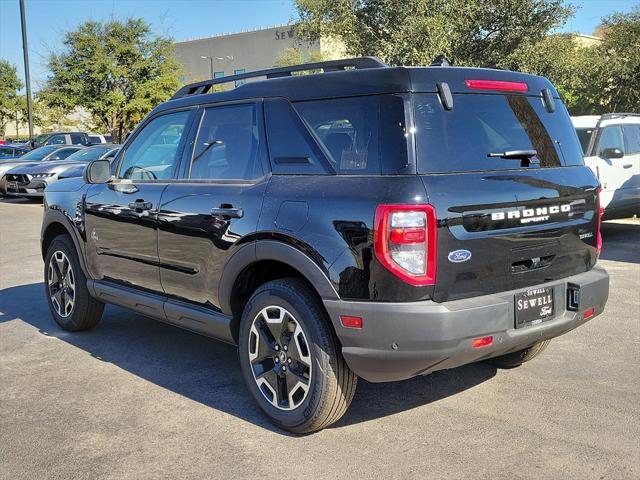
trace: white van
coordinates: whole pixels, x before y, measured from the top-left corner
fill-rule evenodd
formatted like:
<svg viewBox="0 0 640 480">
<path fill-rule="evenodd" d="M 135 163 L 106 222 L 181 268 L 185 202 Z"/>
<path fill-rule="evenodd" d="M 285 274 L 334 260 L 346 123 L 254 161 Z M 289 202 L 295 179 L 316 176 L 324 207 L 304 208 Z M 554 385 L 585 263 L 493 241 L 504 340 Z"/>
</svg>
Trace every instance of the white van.
<svg viewBox="0 0 640 480">
<path fill-rule="evenodd" d="M 572 121 L 581 143 L 585 158 L 585 162 L 594 172 L 600 181 L 602 188 L 601 205 L 604 209 L 604 219 L 624 218 L 636 215 L 640 216 L 640 114 L 621 113 L 598 116 L 582 116 L 572 117 Z"/>
</svg>

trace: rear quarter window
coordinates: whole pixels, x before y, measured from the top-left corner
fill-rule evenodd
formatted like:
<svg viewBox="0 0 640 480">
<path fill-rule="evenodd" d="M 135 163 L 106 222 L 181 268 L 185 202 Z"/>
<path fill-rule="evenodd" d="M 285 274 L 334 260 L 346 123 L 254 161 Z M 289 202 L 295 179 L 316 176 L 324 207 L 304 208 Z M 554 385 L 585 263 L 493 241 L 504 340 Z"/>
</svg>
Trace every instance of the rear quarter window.
<svg viewBox="0 0 640 480">
<path fill-rule="evenodd" d="M 536 150 L 541 169 L 583 164 L 581 147 L 564 105 L 557 99 L 555 112 L 551 113 L 544 108 L 541 98 L 518 95 L 480 94 L 454 94 L 454 105 L 451 111 L 444 111 L 436 94 L 416 94 L 414 100 L 418 161 L 420 173 L 438 173 L 522 169 L 520 160 L 487 156 L 491 154 L 516 150 Z"/>
</svg>

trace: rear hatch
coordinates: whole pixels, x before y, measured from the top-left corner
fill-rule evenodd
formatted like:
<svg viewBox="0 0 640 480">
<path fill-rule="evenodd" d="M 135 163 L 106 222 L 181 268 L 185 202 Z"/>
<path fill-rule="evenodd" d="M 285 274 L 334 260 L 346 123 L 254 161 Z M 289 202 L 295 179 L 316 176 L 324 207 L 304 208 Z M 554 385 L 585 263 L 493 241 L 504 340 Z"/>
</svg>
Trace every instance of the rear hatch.
<svg viewBox="0 0 640 480">
<path fill-rule="evenodd" d="M 413 95 L 418 169 L 438 219 L 437 270 L 434 300 L 445 301 L 522 288 L 588 271 L 597 261 L 597 179 L 583 163 L 580 145 L 565 108 L 550 83 L 539 77 L 487 70 L 460 69 L 460 74 L 448 77 L 447 85 L 438 84 L 439 93 L 417 93 Z"/>
</svg>

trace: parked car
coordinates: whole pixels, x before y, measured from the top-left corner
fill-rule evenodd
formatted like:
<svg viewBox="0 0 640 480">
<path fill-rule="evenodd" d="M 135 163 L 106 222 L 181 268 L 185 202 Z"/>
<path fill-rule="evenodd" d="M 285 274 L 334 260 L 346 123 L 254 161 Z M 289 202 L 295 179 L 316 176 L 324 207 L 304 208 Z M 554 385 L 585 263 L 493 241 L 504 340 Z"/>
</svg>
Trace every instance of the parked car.
<svg viewBox="0 0 640 480">
<path fill-rule="evenodd" d="M 25 148 L 13 145 L 0 145 L 0 161 L 16 159 L 24 155 L 30 151 Z"/>
<path fill-rule="evenodd" d="M 113 145 L 104 144 L 80 149 L 63 160 L 21 164 L 6 172 L 6 194 L 10 196 L 19 196 L 31 198 L 42 197 L 46 188 L 59 179 L 59 175 L 71 168 L 86 168 L 87 164 L 97 159 L 113 157 L 112 151 L 117 150 Z"/>
<path fill-rule="evenodd" d="M 84 147 L 67 145 L 53 145 L 38 148 L 30 151 L 24 155 L 16 159 L 10 160 L 0 161 L 0 195 L 6 195 L 7 191 L 7 184 L 6 173 L 10 170 L 20 165 L 27 164 L 32 164 L 40 162 L 63 160 Z"/>
<path fill-rule="evenodd" d="M 89 133 L 89 140 L 91 144 L 110 144 L 112 141 L 112 136 L 109 134 L 101 134 Z"/>
<path fill-rule="evenodd" d="M 640 215 L 640 114 L 620 113 L 597 116 L 587 116 L 571 117 L 584 150 L 585 162 L 594 172 L 602 185 L 601 205 L 604 209 L 604 219 L 626 218 L 634 215 Z"/>
<path fill-rule="evenodd" d="M 51 133 L 46 133 L 36 136 L 32 143 L 33 148 L 50 145 L 81 145 L 85 146 L 90 144 L 89 135 L 84 132 L 53 132 Z"/>
<path fill-rule="evenodd" d="M 66 169 L 58 174 L 58 180 L 66 179 L 67 178 L 82 177 L 87 166 L 87 163 L 78 163 Z M 100 157 L 102 159 L 107 159 L 112 163 L 120 149 L 120 145 L 110 145 L 110 147 L 113 147 Z M 95 147 L 90 147 L 91 149 Z"/>
<path fill-rule="evenodd" d="M 241 371 L 251 396 L 276 426 L 295 432 L 311 432 L 340 420 L 354 396 L 358 376 L 372 382 L 400 380 L 478 361 L 511 368 L 537 357 L 550 341 L 602 313 L 608 296 L 608 274 L 596 265 L 600 247 L 599 183 L 584 161 L 569 116 L 554 86 L 542 77 L 501 70 L 433 66 L 424 68 L 389 67 L 371 57 L 269 69 L 186 85 L 171 100 L 155 108 L 124 144 L 113 166 L 101 159 L 90 164 L 82 179 L 66 179 L 46 189 L 42 237 L 47 301 L 53 318 L 64 330 L 87 330 L 99 323 L 105 303 L 115 303 L 157 319 L 238 345 Z M 216 84 L 265 77 L 218 93 L 210 93 Z M 302 70 L 324 70 L 314 75 L 293 75 Z"/>
</svg>

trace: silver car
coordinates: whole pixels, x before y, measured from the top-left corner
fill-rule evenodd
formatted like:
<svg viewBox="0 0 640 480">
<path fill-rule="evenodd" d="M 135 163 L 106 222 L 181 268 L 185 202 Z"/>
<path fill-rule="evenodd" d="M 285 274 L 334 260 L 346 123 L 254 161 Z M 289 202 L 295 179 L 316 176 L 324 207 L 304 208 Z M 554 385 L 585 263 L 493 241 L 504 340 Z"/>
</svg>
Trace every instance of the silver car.
<svg viewBox="0 0 640 480">
<path fill-rule="evenodd" d="M 84 148 L 83 146 L 61 145 L 51 145 L 42 147 L 35 149 L 16 159 L 0 161 L 0 195 L 7 194 L 6 173 L 16 167 L 27 164 L 39 164 L 40 162 L 59 161 L 64 159 Z"/>
<path fill-rule="evenodd" d="M 58 180 L 59 174 L 73 167 L 84 167 L 91 161 L 104 158 L 109 158 L 117 152 L 118 146 L 103 144 L 80 149 L 64 160 L 22 164 L 6 172 L 5 177 L 7 195 L 34 198 L 43 196 L 46 187 Z"/>
</svg>

